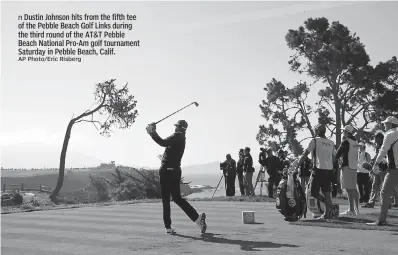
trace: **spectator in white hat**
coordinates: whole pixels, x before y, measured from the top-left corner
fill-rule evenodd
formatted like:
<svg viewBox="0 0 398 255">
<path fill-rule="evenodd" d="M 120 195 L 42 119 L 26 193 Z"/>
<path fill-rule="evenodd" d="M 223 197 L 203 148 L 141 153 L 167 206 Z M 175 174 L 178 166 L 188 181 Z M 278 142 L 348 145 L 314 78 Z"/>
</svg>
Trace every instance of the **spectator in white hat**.
<svg viewBox="0 0 398 255">
<path fill-rule="evenodd" d="M 357 179 L 357 183 L 359 192 L 359 203 L 367 203 L 370 197 L 370 180 L 369 171 L 363 168 L 362 165 L 363 163 L 368 162 L 368 164 L 371 160 L 370 153 L 366 152 L 366 148 L 365 144 L 361 142 L 360 144 L 359 142 L 359 149 L 360 149 L 358 157 Z"/>
<path fill-rule="evenodd" d="M 359 207 L 359 197 L 357 189 L 357 175 L 358 157 L 358 153 L 359 149 L 358 142 L 354 136 L 355 129 L 350 125 L 346 125 L 343 130 L 342 128 L 344 137 L 342 142 L 339 147 L 336 153 L 336 162 L 342 155 L 341 176 L 341 183 L 342 189 L 345 189 L 347 193 L 349 202 L 349 209 L 346 211 L 339 214 L 341 215 L 359 215 L 358 205 Z"/>
<path fill-rule="evenodd" d="M 382 187 L 381 194 L 381 211 L 379 216 L 377 220 L 372 223 L 368 223 L 368 225 L 375 225 L 380 226 L 386 224 L 387 215 L 391 200 L 391 197 L 394 191 L 398 184 L 398 119 L 395 117 L 388 117 L 383 123 L 387 132 L 386 132 L 384 140 L 381 148 L 374 163 L 372 171 L 377 174 L 379 171 L 379 163 L 387 154 L 388 160 L 388 172 L 385 177 Z"/>
</svg>

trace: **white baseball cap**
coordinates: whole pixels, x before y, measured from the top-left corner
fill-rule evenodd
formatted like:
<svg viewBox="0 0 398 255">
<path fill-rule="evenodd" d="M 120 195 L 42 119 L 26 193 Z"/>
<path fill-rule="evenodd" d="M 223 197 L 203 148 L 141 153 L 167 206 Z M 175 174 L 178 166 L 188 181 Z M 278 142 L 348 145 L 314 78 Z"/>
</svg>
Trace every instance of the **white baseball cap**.
<svg viewBox="0 0 398 255">
<path fill-rule="evenodd" d="M 389 117 L 385 120 L 381 123 L 389 123 L 393 124 L 398 125 L 398 119 L 395 117 L 391 116 Z"/>
<path fill-rule="evenodd" d="M 341 130 L 347 131 L 349 133 L 353 134 L 355 131 L 354 127 L 351 126 L 351 125 L 347 125 Z"/>
</svg>

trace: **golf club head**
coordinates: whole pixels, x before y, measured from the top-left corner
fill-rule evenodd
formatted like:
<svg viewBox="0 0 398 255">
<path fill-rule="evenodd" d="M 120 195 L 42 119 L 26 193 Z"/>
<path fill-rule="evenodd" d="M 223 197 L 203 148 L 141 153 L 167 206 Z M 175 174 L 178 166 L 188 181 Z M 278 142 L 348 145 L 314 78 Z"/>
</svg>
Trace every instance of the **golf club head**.
<svg viewBox="0 0 398 255">
<path fill-rule="evenodd" d="M 193 105 L 194 103 L 197 108 L 199 105 L 197 102 L 193 102 Z"/>
</svg>

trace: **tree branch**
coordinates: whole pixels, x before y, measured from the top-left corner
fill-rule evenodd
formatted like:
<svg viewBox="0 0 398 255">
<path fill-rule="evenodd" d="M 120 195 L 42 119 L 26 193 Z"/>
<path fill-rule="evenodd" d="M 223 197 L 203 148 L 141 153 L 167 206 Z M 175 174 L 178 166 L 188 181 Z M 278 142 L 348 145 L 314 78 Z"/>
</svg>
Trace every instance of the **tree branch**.
<svg viewBox="0 0 398 255">
<path fill-rule="evenodd" d="M 104 106 L 104 105 L 106 98 L 106 93 L 103 98 L 101 103 L 94 109 L 90 111 L 87 111 L 80 115 L 74 119 L 75 121 L 85 117 L 91 115 L 97 111 Z"/>
<path fill-rule="evenodd" d="M 333 112 L 335 114 L 336 114 L 335 111 L 335 110 L 331 105 L 325 98 L 323 95 L 321 99 L 319 102 L 320 105 L 322 102 L 323 101 L 327 103 L 327 104 Z"/>
<path fill-rule="evenodd" d="M 368 104 L 364 104 L 366 105 L 358 106 L 362 108 L 359 109 L 359 110 L 352 114 L 348 121 L 347 120 L 347 124 L 345 125 L 349 125 L 358 114 L 368 106 Z M 355 109 L 358 109 L 358 107 L 357 108 Z"/>
<path fill-rule="evenodd" d="M 305 140 L 313 138 L 314 137 L 307 137 L 299 141 L 299 143 L 303 142 Z"/>
<path fill-rule="evenodd" d="M 100 125 L 102 125 L 101 122 L 92 120 L 79 119 L 81 120 L 76 121 L 75 123 L 85 122 L 92 123 L 97 130 L 97 131 L 99 130 L 95 124 L 96 123 Z"/>
</svg>

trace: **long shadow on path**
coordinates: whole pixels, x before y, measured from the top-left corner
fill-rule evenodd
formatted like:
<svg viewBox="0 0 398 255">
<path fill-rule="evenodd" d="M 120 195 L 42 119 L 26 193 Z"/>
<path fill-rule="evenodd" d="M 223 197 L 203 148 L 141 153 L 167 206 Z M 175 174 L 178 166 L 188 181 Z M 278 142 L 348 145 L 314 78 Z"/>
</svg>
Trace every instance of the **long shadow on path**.
<svg viewBox="0 0 398 255">
<path fill-rule="evenodd" d="M 176 232 L 175 236 L 196 240 L 200 240 L 205 242 L 223 244 L 240 245 L 242 251 L 262 251 L 258 249 L 261 248 L 274 248 L 289 247 L 294 248 L 300 246 L 288 244 L 281 244 L 269 242 L 250 241 L 238 240 L 234 240 L 221 237 L 215 237 L 221 234 L 206 233 L 204 234 L 200 237 L 189 236 L 178 234 Z"/>
</svg>

